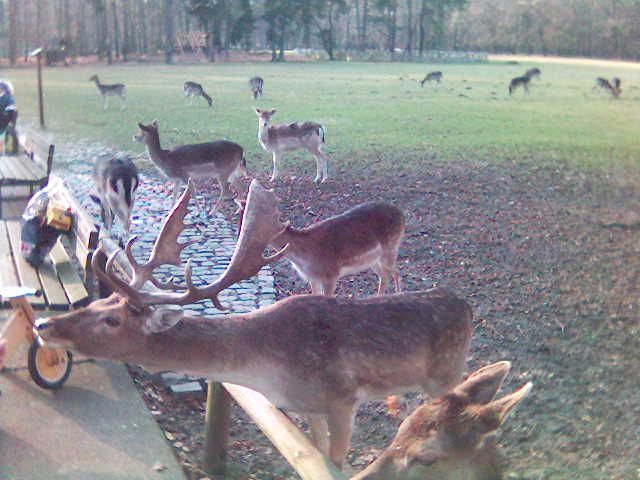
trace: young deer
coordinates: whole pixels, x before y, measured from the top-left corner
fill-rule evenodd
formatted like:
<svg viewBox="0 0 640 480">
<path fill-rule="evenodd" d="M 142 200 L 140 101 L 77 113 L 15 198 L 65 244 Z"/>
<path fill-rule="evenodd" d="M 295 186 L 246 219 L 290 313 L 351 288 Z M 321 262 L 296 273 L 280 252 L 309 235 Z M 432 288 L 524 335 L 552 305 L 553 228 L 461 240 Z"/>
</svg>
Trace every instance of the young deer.
<svg viewBox="0 0 640 480">
<path fill-rule="evenodd" d="M 443 73 L 440 71 L 435 71 L 427 74 L 421 82 L 421 87 L 424 87 L 425 82 L 429 82 L 434 81 L 440 84 L 443 78 Z"/>
<path fill-rule="evenodd" d="M 249 190 L 247 209 L 238 242 L 229 265 L 221 277 L 204 287 L 195 287 L 192 282 L 190 261 L 186 268 L 186 290 L 181 292 L 143 291 L 140 286 L 153 279 L 153 269 L 162 264 L 178 264 L 183 246 L 176 241 L 184 228 L 191 188 L 187 189 L 166 219 L 149 261 L 142 265 L 132 262 L 133 276 L 128 283 L 112 271 L 117 251 L 110 255 L 104 271 L 95 260 L 92 265 L 99 280 L 111 286 L 115 294 L 65 315 L 40 319 L 35 327 L 40 339 L 90 356 L 140 364 L 153 370 L 175 370 L 219 381 L 243 385 L 262 393 L 277 407 L 308 415 L 315 444 L 338 466 L 342 467 L 349 444 L 356 407 L 362 400 L 387 397 L 390 393 L 422 389 L 432 396 L 442 395 L 459 382 L 464 372 L 472 329 L 472 311 L 466 302 L 444 289 L 389 295 L 360 299 L 305 295 L 293 296 L 249 313 L 210 318 L 186 316 L 181 309 L 157 307 L 161 305 L 184 305 L 208 298 L 221 308 L 217 295 L 228 286 L 256 274 L 261 267 L 280 258 L 288 247 L 268 258 L 263 257 L 264 248 L 281 231 L 266 191 L 254 180 Z M 126 247 L 129 256 L 133 238 Z"/>
<path fill-rule="evenodd" d="M 511 80 L 508 89 L 510 97 L 516 89 L 520 86 L 524 89 L 525 93 L 529 93 L 529 85 L 531 78 L 525 75 L 523 76 L 516 77 Z"/>
<path fill-rule="evenodd" d="M 379 277 L 378 295 L 385 293 L 390 276 L 393 280 L 396 293 L 400 293 L 401 287 L 400 275 L 396 268 L 397 252 L 405 230 L 405 217 L 401 210 L 394 206 L 381 202 L 369 202 L 357 206 L 339 215 L 334 216 L 300 229 L 291 227 L 288 222 L 281 224 L 282 232 L 271 240 L 271 246 L 277 248 L 288 247 L 284 255 L 291 263 L 298 274 L 309 283 L 313 294 L 333 296 L 340 277 L 373 269 Z M 275 219 L 278 215 L 277 202 L 274 193 L 268 192 L 272 199 L 269 204 L 273 206 Z M 243 212 L 239 220 L 243 221 Z"/>
<path fill-rule="evenodd" d="M 252 92 L 253 99 L 255 100 L 259 97 L 257 96 L 262 96 L 262 91 L 264 83 L 264 81 L 261 77 L 257 76 L 253 77 L 249 80 L 249 85 Z"/>
<path fill-rule="evenodd" d="M 531 79 L 535 78 L 539 78 L 541 75 L 541 71 L 538 67 L 534 67 L 530 69 L 529 69 L 525 72 L 524 76 L 528 77 Z"/>
<path fill-rule="evenodd" d="M 208 103 L 211 108 L 213 104 L 213 99 L 206 93 L 201 85 L 195 82 L 188 81 L 183 84 L 183 89 L 185 93 L 185 99 L 188 98 L 190 99 L 190 104 L 193 104 L 194 97 L 201 97 L 205 99 Z"/>
<path fill-rule="evenodd" d="M 611 84 L 607 79 L 599 76 L 596 80 L 596 84 L 593 89 L 598 88 L 606 91 L 614 98 L 619 98 L 621 91 L 621 82 L 619 78 L 615 77 L 613 78 Z"/>
<path fill-rule="evenodd" d="M 458 480 L 500 480 L 503 476 L 500 453 L 494 442 L 486 441 L 486 437 L 501 426 L 507 416 L 527 395 L 532 387 L 531 381 L 516 391 L 499 399 L 495 397 L 510 369 L 510 363 L 503 361 L 482 368 L 474 372 L 463 382 L 445 395 L 421 406 L 404 420 L 391 444 L 380 457 L 351 480 L 406 480 L 423 479 Z"/>
<path fill-rule="evenodd" d="M 296 122 L 288 124 L 276 124 L 268 125 L 270 118 L 276 113 L 276 109 L 268 110 L 255 109 L 258 119 L 258 138 L 262 147 L 273 156 L 273 171 L 271 179 L 272 183 L 278 176 L 278 164 L 284 152 L 302 149 L 308 150 L 316 159 L 317 173 L 314 182 L 324 183 L 328 177 L 328 167 L 329 157 L 320 151 L 325 142 L 325 131 L 321 124 L 309 121 L 303 122 Z"/>
<path fill-rule="evenodd" d="M 108 106 L 108 96 L 118 96 L 121 100 L 121 109 L 125 109 L 127 97 L 125 85 L 120 83 L 114 84 L 102 84 L 99 80 L 98 75 L 94 75 L 89 78 L 89 81 L 94 81 L 102 98 L 103 102 L 103 110 L 106 110 Z"/>
<path fill-rule="evenodd" d="M 241 178 L 247 175 L 246 164 L 242 147 L 235 143 L 228 141 L 217 141 L 197 144 L 183 145 L 170 150 L 161 149 L 158 128 L 158 121 L 153 121 L 150 125 L 138 124 L 139 133 L 133 137 L 134 141 L 145 144 L 150 158 L 159 171 L 174 182 L 174 203 L 179 193 L 180 182 L 186 183 L 189 178 L 215 178 L 220 186 L 220 195 L 211 213 L 217 211 L 224 197 L 233 197 L 231 186 L 235 191 L 237 196 L 234 201 L 239 202 L 244 199 L 245 188 Z"/>
<path fill-rule="evenodd" d="M 92 176 L 95 188 L 95 194 L 91 194 L 90 198 L 100 206 L 102 219 L 107 231 L 111 231 L 114 215 L 120 220 L 124 228 L 125 238 L 129 235 L 131 211 L 135 200 L 135 194 L 139 184 L 138 170 L 134 163 L 128 158 L 121 158 L 101 157 L 96 160 Z"/>
</svg>

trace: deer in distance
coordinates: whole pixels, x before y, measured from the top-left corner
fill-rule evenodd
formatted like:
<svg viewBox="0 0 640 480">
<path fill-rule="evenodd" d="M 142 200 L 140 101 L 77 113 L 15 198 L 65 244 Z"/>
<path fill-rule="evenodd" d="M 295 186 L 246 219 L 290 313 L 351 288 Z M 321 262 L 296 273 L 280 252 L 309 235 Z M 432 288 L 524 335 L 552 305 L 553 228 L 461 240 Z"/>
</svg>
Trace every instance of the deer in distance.
<svg viewBox="0 0 640 480">
<path fill-rule="evenodd" d="M 139 132 L 132 138 L 136 141 L 145 144 L 149 157 L 159 171 L 174 182 L 173 203 L 179 194 L 179 187 L 182 182 L 187 183 L 189 178 L 216 178 L 220 187 L 220 195 L 211 213 L 216 212 L 224 197 L 233 197 L 235 192 L 235 200 L 239 207 L 240 201 L 244 199 L 245 188 L 241 178 L 247 175 L 245 158 L 242 147 L 236 143 L 224 140 L 203 143 L 178 146 L 170 150 L 162 149 L 159 134 L 159 123 L 155 121 L 147 125 L 138 122 Z M 205 211 L 199 208 L 202 215 Z"/>
<path fill-rule="evenodd" d="M 443 78 L 443 73 L 440 71 L 435 71 L 427 74 L 420 83 L 422 88 L 426 82 L 436 81 L 439 85 L 440 84 Z"/>
<path fill-rule="evenodd" d="M 368 202 L 359 205 L 343 213 L 312 224 L 303 228 L 293 228 L 289 222 L 280 223 L 282 232 L 272 239 L 270 245 L 275 248 L 281 248 L 287 245 L 284 257 L 289 260 L 299 276 L 309 283 L 313 294 L 332 296 L 341 277 L 365 271 L 372 268 L 379 278 L 377 295 L 385 294 L 390 276 L 393 280 L 396 294 L 401 292 L 401 278 L 396 266 L 398 248 L 405 231 L 405 218 L 403 212 L 395 206 L 382 202 Z M 268 204 L 278 219 L 278 202 L 272 191 L 265 194 L 269 199 Z M 240 223 L 244 218 L 244 207 L 240 216 Z"/>
<path fill-rule="evenodd" d="M 190 104 L 193 104 L 193 99 L 196 97 L 201 97 L 206 100 L 211 108 L 213 104 L 212 99 L 204 90 L 201 84 L 192 81 L 188 81 L 183 84 L 183 89 L 185 93 L 185 99 L 190 99 Z"/>
<path fill-rule="evenodd" d="M 434 397 L 442 395 L 459 382 L 463 375 L 473 327 L 470 305 L 445 288 L 359 299 L 308 295 L 293 296 L 249 313 L 207 318 L 186 315 L 182 309 L 166 305 L 181 306 L 208 298 L 221 308 L 217 295 L 230 285 L 256 274 L 262 266 L 280 259 L 288 247 L 269 257 L 264 257 L 264 249 L 281 230 L 273 210 L 265 207 L 265 189 L 254 180 L 249 189 L 245 217 L 237 244 L 228 267 L 218 279 L 203 287 L 193 286 L 190 260 L 185 269 L 186 289 L 175 291 L 144 291 L 141 287 L 153 277 L 153 269 L 162 264 L 180 262 L 180 252 L 189 242 L 179 244 L 177 238 L 186 226 L 184 222 L 192 189 L 189 185 L 167 217 L 157 238 L 149 261 L 141 265 L 134 261 L 130 266 L 134 272 L 129 282 L 119 276 L 113 268 L 119 249 L 110 254 L 104 270 L 93 255 L 93 267 L 97 278 L 115 291 L 112 295 L 70 313 L 38 320 L 35 329 L 40 340 L 90 356 L 138 364 L 150 369 L 179 371 L 217 381 L 239 384 L 260 392 L 277 407 L 308 416 L 313 441 L 339 468 L 343 467 L 351 436 L 356 406 L 363 401 L 405 391 L 422 390 Z M 162 288 L 177 288 L 176 284 L 168 285 L 157 282 Z M 127 245 L 129 253 L 133 238 Z"/>
<path fill-rule="evenodd" d="M 111 233 L 114 217 L 118 218 L 123 226 L 125 237 L 129 236 L 131 212 L 134 204 L 136 191 L 139 185 L 138 169 L 130 158 L 116 158 L 104 156 L 98 158 L 94 165 L 92 176 L 95 192 L 88 196 L 100 207 L 102 221 L 107 231 Z"/>
<path fill-rule="evenodd" d="M 594 89 L 598 88 L 602 90 L 606 91 L 614 98 L 619 98 L 621 91 L 621 81 L 618 77 L 614 77 L 610 83 L 606 78 L 598 77 L 595 84 Z"/>
<path fill-rule="evenodd" d="M 524 76 L 528 77 L 531 79 L 536 78 L 540 78 L 541 74 L 541 70 L 536 67 L 532 67 L 534 68 L 529 69 L 525 72 Z"/>
<path fill-rule="evenodd" d="M 106 110 L 108 107 L 108 97 L 113 96 L 118 96 L 121 101 L 121 109 L 125 109 L 127 97 L 125 85 L 121 83 L 111 84 L 101 84 L 98 75 L 94 75 L 89 78 L 89 81 L 94 81 L 102 98 L 103 102 L 103 110 Z"/>
<path fill-rule="evenodd" d="M 262 91 L 264 83 L 264 81 L 261 77 L 257 76 L 254 77 L 253 77 L 249 80 L 249 84 L 252 94 L 254 100 L 255 100 L 259 97 L 257 96 L 262 96 Z"/>
<path fill-rule="evenodd" d="M 478 369 L 465 380 L 446 394 L 419 407 L 403 421 L 390 445 L 373 463 L 350 480 L 407 480 L 428 479 L 451 480 L 499 480 L 503 478 L 503 466 L 500 452 L 494 441 L 486 438 L 501 426 L 508 414 L 527 396 L 533 385 L 530 381 L 514 392 L 497 399 L 496 395 L 510 369 L 510 362 L 502 361 Z"/>
<path fill-rule="evenodd" d="M 278 176 L 278 166 L 283 153 L 289 151 L 304 149 L 308 150 L 316 159 L 317 174 L 313 181 L 323 183 L 328 179 L 328 169 L 329 157 L 321 151 L 325 141 L 325 130 L 323 126 L 315 122 L 308 121 L 285 124 L 275 124 L 269 125 L 270 118 L 276 113 L 277 109 L 265 110 L 255 108 L 258 119 L 258 139 L 263 149 L 272 154 L 273 158 L 273 172 L 270 180 L 273 182 Z"/>
</svg>

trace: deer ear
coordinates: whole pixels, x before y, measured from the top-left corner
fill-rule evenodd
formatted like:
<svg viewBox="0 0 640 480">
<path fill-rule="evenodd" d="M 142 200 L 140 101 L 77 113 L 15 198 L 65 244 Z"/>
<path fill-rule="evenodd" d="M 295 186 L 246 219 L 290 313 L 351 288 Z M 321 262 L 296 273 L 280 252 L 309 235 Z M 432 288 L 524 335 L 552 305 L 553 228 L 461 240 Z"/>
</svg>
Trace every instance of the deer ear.
<svg viewBox="0 0 640 480">
<path fill-rule="evenodd" d="M 259 116 L 261 115 L 263 111 L 261 109 L 254 107 L 253 107 L 257 115 Z"/>
<path fill-rule="evenodd" d="M 480 411 L 478 415 L 482 422 L 487 433 L 496 430 L 504 421 L 506 417 L 528 394 L 533 386 L 532 382 L 529 382 L 516 391 L 499 399 L 493 401 L 483 407 Z"/>
<path fill-rule="evenodd" d="M 481 368 L 472 373 L 465 381 L 455 388 L 456 393 L 465 393 L 473 403 L 486 404 L 494 399 L 504 380 L 510 369 L 511 365 L 509 361 L 501 361 Z"/>
<path fill-rule="evenodd" d="M 270 116 L 275 114 L 277 111 L 277 109 L 273 109 L 269 111 L 269 114 Z"/>
<path fill-rule="evenodd" d="M 146 333 L 157 333 L 165 331 L 175 326 L 184 316 L 184 312 L 180 309 L 161 308 L 153 310 L 150 316 L 145 320 L 144 329 Z"/>
</svg>

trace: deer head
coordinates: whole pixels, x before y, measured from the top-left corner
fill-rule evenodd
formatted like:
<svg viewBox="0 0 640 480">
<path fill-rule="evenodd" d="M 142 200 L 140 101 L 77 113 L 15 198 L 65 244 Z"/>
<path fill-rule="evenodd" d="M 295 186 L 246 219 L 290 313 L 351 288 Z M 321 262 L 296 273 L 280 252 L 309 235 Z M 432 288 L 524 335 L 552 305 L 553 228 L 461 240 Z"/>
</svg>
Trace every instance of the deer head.
<svg viewBox="0 0 640 480">
<path fill-rule="evenodd" d="M 158 137 L 158 132 L 159 124 L 157 120 L 154 120 L 151 124 L 147 125 L 141 124 L 143 123 L 138 123 L 139 130 L 138 134 L 133 136 L 133 141 L 141 143 L 147 143 L 147 139 L 149 136 Z"/>
<path fill-rule="evenodd" d="M 378 459 L 351 480 L 413 480 L 434 479 L 499 480 L 502 476 L 496 446 L 484 440 L 488 435 L 499 428 L 507 416 L 531 390 L 532 383 L 528 383 L 516 391 L 499 399 L 495 398 L 510 368 L 510 362 L 502 361 L 482 368 L 473 373 L 449 393 L 421 406 L 404 420 L 391 444 Z"/>
</svg>

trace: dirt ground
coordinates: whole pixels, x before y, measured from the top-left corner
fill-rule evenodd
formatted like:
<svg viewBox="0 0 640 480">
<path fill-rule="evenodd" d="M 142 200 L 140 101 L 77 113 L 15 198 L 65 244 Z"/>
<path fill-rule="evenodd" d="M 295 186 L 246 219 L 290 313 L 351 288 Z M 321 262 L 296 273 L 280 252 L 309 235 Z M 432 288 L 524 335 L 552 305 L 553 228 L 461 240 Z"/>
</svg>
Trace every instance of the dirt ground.
<svg viewBox="0 0 640 480">
<path fill-rule="evenodd" d="M 304 226 L 369 200 L 383 200 L 401 207 L 407 215 L 407 230 L 398 255 L 404 290 L 422 290 L 436 285 L 450 287 L 473 305 L 475 329 L 469 361 L 470 370 L 498 360 L 510 360 L 514 366 L 502 390 L 507 393 L 528 381 L 534 381 L 533 391 L 497 434 L 508 464 L 506 479 L 640 479 L 640 401 L 638 369 L 640 358 L 639 258 L 640 236 L 640 180 L 637 175 L 574 171 L 566 166 L 537 166 L 533 160 L 488 165 L 470 162 L 440 163 L 426 160 L 419 170 L 377 175 L 337 167 L 327 183 L 318 187 L 310 182 L 314 169 L 287 171 L 289 175 L 274 185 L 281 200 L 282 216 L 296 226 Z M 201 465 L 204 398 L 174 398 L 140 370 L 133 367 L 134 378 L 192 480 L 206 478 Z M 229 450 L 230 478 L 275 480 L 298 478 L 281 456 L 238 408 L 234 407 Z M 405 394 L 401 414 L 395 417 L 384 404 L 372 402 L 361 406 L 356 418 L 356 429 L 348 458 L 355 471 L 369 463 L 390 442 L 401 420 L 424 400 L 424 395 Z M 310 291 L 287 262 L 275 265 L 278 297 Z M 345 277 L 339 284 L 338 295 L 372 295 L 378 286 L 374 273 Z"/>
</svg>

